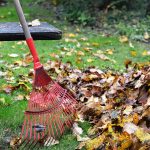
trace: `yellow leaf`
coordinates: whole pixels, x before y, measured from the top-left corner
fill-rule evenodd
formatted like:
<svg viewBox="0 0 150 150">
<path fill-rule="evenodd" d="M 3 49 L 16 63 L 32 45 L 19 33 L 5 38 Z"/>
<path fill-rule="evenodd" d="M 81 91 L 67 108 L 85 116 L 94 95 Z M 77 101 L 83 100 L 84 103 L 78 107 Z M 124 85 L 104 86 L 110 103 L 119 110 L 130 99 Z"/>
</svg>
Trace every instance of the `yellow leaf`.
<svg viewBox="0 0 150 150">
<path fill-rule="evenodd" d="M 120 42 L 123 43 L 127 43 L 129 41 L 127 36 L 121 36 L 119 39 Z"/>
<path fill-rule="evenodd" d="M 30 87 L 26 84 L 24 82 L 20 82 L 19 81 L 18 86 L 20 86 L 26 89 L 26 91 L 29 91 L 30 89 Z"/>
<path fill-rule="evenodd" d="M 145 145 L 141 147 L 140 146 L 139 150 L 148 150 L 150 147 L 150 145 Z"/>
<path fill-rule="evenodd" d="M 87 37 L 83 37 L 79 40 L 83 41 L 87 41 L 89 39 Z"/>
<path fill-rule="evenodd" d="M 18 100 L 17 101 L 25 99 L 24 98 L 24 96 L 22 95 L 18 95 L 17 98 L 16 96 L 14 100 Z"/>
<path fill-rule="evenodd" d="M 130 51 L 131 56 L 136 57 L 134 56 L 138 56 L 137 55 L 136 51 Z"/>
<path fill-rule="evenodd" d="M 124 150 L 128 148 L 132 145 L 132 140 L 128 139 L 130 140 L 125 140 L 121 143 L 121 147 L 118 148 L 118 150 Z"/>
<path fill-rule="evenodd" d="M 102 60 L 103 60 L 107 61 L 111 59 L 110 58 L 103 54 L 96 54 L 98 53 L 94 54 L 94 56 L 98 57 Z"/>
<path fill-rule="evenodd" d="M 69 37 L 73 38 L 76 37 L 76 35 L 72 33 L 68 34 L 68 38 Z"/>
<path fill-rule="evenodd" d="M 114 50 L 112 49 L 108 49 L 106 50 L 107 54 L 112 55 Z"/>
<path fill-rule="evenodd" d="M 0 105 L 2 103 L 3 104 L 7 103 L 6 102 L 5 98 L 0 98 Z"/>
<path fill-rule="evenodd" d="M 128 115 L 133 111 L 133 106 L 129 105 L 127 105 L 125 111 L 124 109 L 123 114 Z"/>
<path fill-rule="evenodd" d="M 99 45 L 100 44 L 95 42 L 91 44 L 93 45 L 92 46 L 98 47 Z"/>
<path fill-rule="evenodd" d="M 76 31 L 79 32 L 80 32 L 80 28 L 77 28 Z"/>
<path fill-rule="evenodd" d="M 142 54 L 144 56 L 149 56 L 150 55 L 150 51 L 145 50 Z"/>
<path fill-rule="evenodd" d="M 15 147 L 21 144 L 21 138 L 20 137 L 16 137 L 16 136 L 12 138 L 10 142 L 10 147 L 14 149 L 15 149 Z"/>
<path fill-rule="evenodd" d="M 85 55 L 84 52 L 80 51 L 78 51 L 77 54 L 79 56 L 84 56 Z"/>
<path fill-rule="evenodd" d="M 136 130 L 135 134 L 139 139 L 141 142 L 149 141 L 150 139 L 150 134 L 146 132 L 145 133 L 143 129 L 140 128 Z"/>
<path fill-rule="evenodd" d="M 88 51 L 92 50 L 92 48 L 86 47 L 83 48 L 83 50 L 90 52 Z"/>
<path fill-rule="evenodd" d="M 133 116 L 133 122 L 134 124 L 138 124 L 139 120 L 139 115 L 136 113 L 134 113 Z"/>
<path fill-rule="evenodd" d="M 71 80 L 73 83 L 77 82 L 78 76 L 79 75 L 73 73 L 69 75 L 70 82 Z"/>
<path fill-rule="evenodd" d="M 52 4 L 55 6 L 57 6 L 59 4 L 59 0 L 52 0 Z"/>
<path fill-rule="evenodd" d="M 72 52 L 67 52 L 66 55 L 68 56 L 72 56 Z"/>
<path fill-rule="evenodd" d="M 105 139 L 105 135 L 104 134 L 99 136 L 98 137 L 88 141 L 87 142 L 85 146 L 87 150 L 94 150 L 98 148 L 104 141 Z"/>
<path fill-rule="evenodd" d="M 99 78 L 98 77 L 98 76 L 94 74 L 90 74 L 89 77 L 91 80 Z"/>
<path fill-rule="evenodd" d="M 90 62 L 88 63 L 93 62 L 93 59 L 89 59 L 91 58 L 87 59 L 87 62 Z"/>
</svg>

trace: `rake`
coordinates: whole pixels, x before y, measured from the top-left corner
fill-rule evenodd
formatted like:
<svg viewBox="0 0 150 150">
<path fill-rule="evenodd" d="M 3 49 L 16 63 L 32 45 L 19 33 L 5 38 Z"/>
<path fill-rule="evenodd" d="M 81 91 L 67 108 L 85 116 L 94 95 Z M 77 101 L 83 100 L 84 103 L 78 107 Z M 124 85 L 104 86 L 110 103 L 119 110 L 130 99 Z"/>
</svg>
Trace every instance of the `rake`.
<svg viewBox="0 0 150 150">
<path fill-rule="evenodd" d="M 33 89 L 30 95 L 30 98 L 27 109 L 25 112 L 25 117 L 24 122 L 22 128 L 21 136 L 22 144 L 29 147 L 35 145 L 40 142 L 45 143 L 43 142 L 49 143 L 53 141 L 48 139 L 53 139 L 55 140 L 60 138 L 60 137 L 64 132 L 66 128 L 70 128 L 71 127 L 75 117 L 76 107 L 77 102 L 73 96 L 65 89 L 60 86 L 57 82 L 53 81 L 51 77 L 47 74 L 43 67 L 43 66 L 40 62 L 34 43 L 33 38 L 32 38 L 25 18 L 23 12 L 21 5 L 19 0 L 14 0 L 15 7 L 26 38 L 26 42 L 28 46 L 33 57 L 34 69 L 34 74 Z"/>
</svg>

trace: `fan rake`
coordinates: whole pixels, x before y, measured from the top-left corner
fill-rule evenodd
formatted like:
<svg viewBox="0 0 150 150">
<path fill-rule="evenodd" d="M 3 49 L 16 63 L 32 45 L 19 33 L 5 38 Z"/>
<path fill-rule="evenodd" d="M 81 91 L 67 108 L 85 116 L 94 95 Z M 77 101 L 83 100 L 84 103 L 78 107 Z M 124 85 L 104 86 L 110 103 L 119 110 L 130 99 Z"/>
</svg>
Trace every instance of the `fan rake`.
<svg viewBox="0 0 150 150">
<path fill-rule="evenodd" d="M 27 109 L 25 112 L 25 117 L 24 122 L 22 127 L 21 138 L 21 143 L 19 147 L 26 147 L 31 148 L 30 149 L 39 144 L 41 145 L 44 144 L 49 144 L 53 141 L 59 139 L 64 132 L 66 128 L 70 128 L 72 125 L 73 121 L 75 117 L 76 107 L 77 102 L 73 96 L 65 89 L 61 87 L 58 83 L 54 82 L 51 78 L 45 71 L 42 64 L 40 63 L 36 49 L 27 24 L 20 4 L 19 0 L 14 0 L 14 3 L 22 26 L 25 34 L 27 44 L 33 57 L 34 67 L 34 80 L 33 89 L 30 95 L 30 98 Z"/>
</svg>

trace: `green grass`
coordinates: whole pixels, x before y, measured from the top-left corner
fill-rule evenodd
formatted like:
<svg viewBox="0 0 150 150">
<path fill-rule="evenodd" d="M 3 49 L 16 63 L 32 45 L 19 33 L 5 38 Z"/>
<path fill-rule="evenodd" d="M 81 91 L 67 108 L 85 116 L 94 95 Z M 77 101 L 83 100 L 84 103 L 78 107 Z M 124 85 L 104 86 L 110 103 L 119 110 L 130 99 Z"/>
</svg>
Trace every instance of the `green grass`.
<svg viewBox="0 0 150 150">
<path fill-rule="evenodd" d="M 57 22 L 51 24 L 57 25 L 57 27 L 63 30 L 64 34 L 63 39 L 58 41 L 35 41 L 42 63 L 46 63 L 47 61 L 51 59 L 53 60 L 60 59 L 64 62 L 70 61 L 74 67 L 85 68 L 89 66 L 96 66 L 104 70 L 108 68 L 119 71 L 124 71 L 124 62 L 127 58 L 134 62 L 149 62 L 149 56 L 143 56 L 142 54 L 145 50 L 149 50 L 148 46 L 134 41 L 131 41 L 135 48 L 131 48 L 128 43 L 120 43 L 118 35 L 113 35 L 108 37 L 102 36 L 101 32 L 95 31 L 88 28 L 80 28 L 80 32 L 77 28 L 79 27 L 70 27 L 62 26 L 61 23 L 56 21 Z M 25 95 L 30 92 L 20 88 L 10 94 L 6 94 L 6 93 L 0 90 L 0 98 L 5 98 L 5 103 L 3 104 L 0 103 L 0 141 L 7 136 L 14 135 L 19 133 L 21 129 L 20 127 L 23 121 L 23 113 L 27 105 L 27 100 L 17 101 L 14 100 L 16 96 L 21 95 Z M 29 71 L 33 66 L 31 63 L 28 67 L 21 68 L 14 70 L 9 68 L 10 65 L 17 61 L 22 61 L 24 54 L 30 53 L 26 45 L 18 45 L 17 42 L 0 42 L 0 55 L 4 56 L 0 60 L 5 62 L 0 64 L 0 71 L 8 71 L 10 76 L 14 76 L 14 83 L 9 83 L 0 76 L 0 80 L 1 90 L 5 86 L 11 84 L 15 85 L 19 79 L 19 76 L 23 75 L 27 75 Z M 30 5 L 26 2 L 31 2 L 32 0 L 23 1 L 23 6 L 27 19 L 39 18 L 43 21 L 50 21 L 49 15 L 47 10 L 45 10 L 41 7 L 34 4 L 28 8 L 26 7 Z M 69 130 L 62 138 L 59 145 L 51 147 L 51 150 L 67 150 L 74 149 L 78 144 L 75 138 Z M 0 22 L 18 21 L 18 19 L 14 8 L 11 3 L 4 7 L 0 7 Z M 92 55 L 101 50 L 107 56 L 116 61 L 116 63 L 109 61 L 104 61 Z M 81 124 L 84 129 L 86 134 L 89 127 L 89 123 Z M 16 53 L 20 56 L 16 58 L 11 58 L 7 55 L 12 53 Z M 106 52 L 107 49 L 114 49 L 113 55 L 108 55 Z M 56 53 L 60 58 L 51 58 L 49 54 Z M 76 34 L 76 37 L 70 38 L 66 35 L 70 33 Z M 66 42 L 66 38 L 76 40 L 75 42 Z M 78 51 L 82 51 L 84 54 L 84 56 L 77 55 Z M 136 56 L 131 56 L 131 51 L 136 51 Z M 71 56 L 65 55 L 72 50 Z M 94 62 L 87 62 L 87 59 L 92 59 Z M 87 41 L 82 41 L 81 38 L 87 38 Z M 84 51 L 88 48 L 92 48 L 88 51 Z M 93 46 L 95 42 L 99 44 L 94 46 Z M 27 83 L 30 88 L 31 84 Z M 65 48 L 68 50 L 61 50 Z M 65 56 L 61 53 L 64 52 Z M 37 9 L 39 10 L 37 13 Z"/>
</svg>

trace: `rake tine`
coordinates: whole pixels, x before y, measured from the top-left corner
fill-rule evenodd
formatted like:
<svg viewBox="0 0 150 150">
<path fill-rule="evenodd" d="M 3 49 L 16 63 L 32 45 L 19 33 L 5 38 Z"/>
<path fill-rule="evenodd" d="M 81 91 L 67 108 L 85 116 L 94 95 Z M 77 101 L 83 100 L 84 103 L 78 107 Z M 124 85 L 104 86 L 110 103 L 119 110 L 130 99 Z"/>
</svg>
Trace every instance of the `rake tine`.
<svg viewBox="0 0 150 150">
<path fill-rule="evenodd" d="M 33 141 L 30 146 L 29 146 L 27 150 L 31 150 L 29 149 L 33 150 L 35 147 L 36 149 L 36 147 L 38 143 L 38 141 L 34 141 L 33 139 Z"/>
<path fill-rule="evenodd" d="M 40 144 L 40 140 L 44 140 L 43 141 L 49 136 L 47 134 L 43 137 L 44 138 L 37 141 L 36 142 L 34 146 L 31 148 L 34 148 L 38 145 L 36 144 Z M 41 149 L 40 148 L 40 146 L 39 146 L 37 150 Z"/>
<path fill-rule="evenodd" d="M 28 147 L 27 146 L 30 142 L 30 140 L 28 139 L 26 139 L 27 143 L 25 145 L 24 144 L 22 148 L 24 148 Z M 23 150 L 24 150 L 25 149 L 23 149 Z"/>
<path fill-rule="evenodd" d="M 34 148 L 32 146 L 36 141 L 33 140 L 29 146 L 28 149 L 30 149 L 31 147 Z"/>
<path fill-rule="evenodd" d="M 50 144 L 50 146 L 53 140 L 53 137 L 48 137 L 48 141 L 45 142 L 47 143 L 43 146 L 48 146 L 49 142 Z"/>
<path fill-rule="evenodd" d="M 26 139 L 24 139 L 19 146 L 20 147 L 25 143 Z"/>
</svg>

